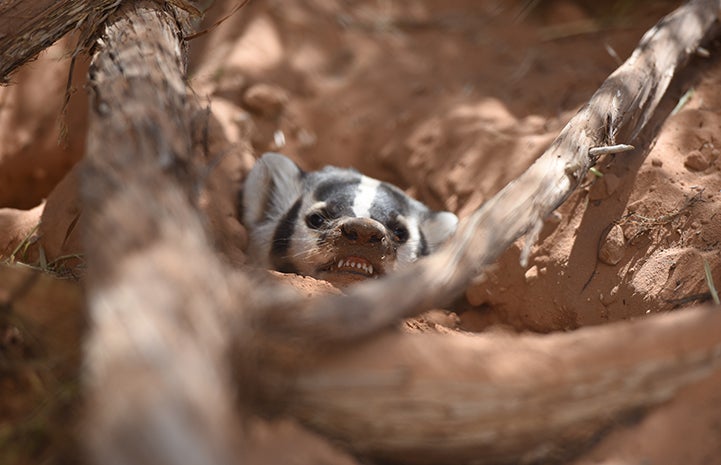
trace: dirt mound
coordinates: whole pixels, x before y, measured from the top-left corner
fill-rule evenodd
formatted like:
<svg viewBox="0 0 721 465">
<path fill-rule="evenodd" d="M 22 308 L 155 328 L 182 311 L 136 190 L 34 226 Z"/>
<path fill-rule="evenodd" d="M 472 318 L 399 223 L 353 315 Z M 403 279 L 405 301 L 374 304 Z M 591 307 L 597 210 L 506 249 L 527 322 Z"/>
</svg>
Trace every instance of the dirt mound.
<svg viewBox="0 0 721 465">
<path fill-rule="evenodd" d="M 707 262 L 717 280 L 721 267 L 719 248 L 719 190 L 721 186 L 718 131 L 721 120 L 717 113 L 720 67 L 712 66 L 694 87 L 691 100 L 666 120 L 651 148 L 605 158 L 598 164 L 599 176 L 589 176 L 584 189 L 577 191 L 557 212 L 559 217 L 549 221 L 543 234 L 545 238 L 536 246 L 528 270 L 517 267 L 519 250 L 516 246 L 508 251 L 485 283 L 468 289 L 466 296 L 471 305 L 486 305 L 489 320 L 501 321 L 517 327 L 545 331 L 570 328 L 671 310 L 687 303 L 711 299 L 703 262 Z"/>
</svg>

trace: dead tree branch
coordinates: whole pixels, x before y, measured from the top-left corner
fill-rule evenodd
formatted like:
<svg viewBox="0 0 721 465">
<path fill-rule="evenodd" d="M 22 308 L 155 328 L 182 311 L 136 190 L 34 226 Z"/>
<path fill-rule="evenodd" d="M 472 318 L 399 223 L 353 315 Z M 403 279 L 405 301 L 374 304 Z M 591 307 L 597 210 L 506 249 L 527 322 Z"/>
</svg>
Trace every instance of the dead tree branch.
<svg viewBox="0 0 721 465">
<path fill-rule="evenodd" d="M 23 0 L 8 0 L 0 3 L 0 83 L 6 82 L 9 74 L 72 30 L 82 28 L 83 32 L 82 38 L 87 38 L 95 30 L 95 25 L 99 24 L 120 4 L 120 0 L 39 0 L 35 1 Z"/>
<path fill-rule="evenodd" d="M 354 350 L 325 355 L 317 364 L 306 367 L 286 399 L 290 413 L 323 433 L 349 445 L 354 451 L 394 463 L 419 464 L 499 463 L 533 463 L 575 452 L 623 415 L 670 399 L 680 388 L 721 370 L 721 314 L 715 309 L 696 309 L 652 318 L 583 329 L 564 334 L 521 336 L 502 335 L 464 336 L 393 334 L 380 337 Z"/>
<path fill-rule="evenodd" d="M 198 176 L 192 162 L 191 119 L 196 108 L 186 94 L 184 37 L 187 14 L 152 1 L 125 2 L 103 27 L 90 68 L 91 114 L 81 186 L 84 209 L 87 267 L 87 294 L 91 332 L 86 347 L 88 416 L 87 420 L 90 451 L 96 463 L 137 464 L 235 464 L 240 435 L 226 359 L 228 332 L 227 311 L 231 296 L 226 271 L 214 256 L 193 203 L 193 185 Z"/>
</svg>

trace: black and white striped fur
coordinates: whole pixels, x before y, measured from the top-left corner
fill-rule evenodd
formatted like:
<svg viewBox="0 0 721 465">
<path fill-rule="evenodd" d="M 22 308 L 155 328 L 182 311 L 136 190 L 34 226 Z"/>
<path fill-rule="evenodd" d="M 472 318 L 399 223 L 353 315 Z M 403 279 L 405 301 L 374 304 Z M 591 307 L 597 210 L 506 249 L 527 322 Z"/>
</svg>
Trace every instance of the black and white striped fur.
<svg viewBox="0 0 721 465">
<path fill-rule="evenodd" d="M 455 232 L 458 219 L 452 212 L 434 212 L 419 201 L 413 199 L 393 185 L 365 176 L 354 170 L 328 166 L 319 171 L 305 172 L 285 156 L 275 153 L 266 153 L 259 159 L 246 180 L 243 197 L 243 221 L 249 232 L 249 255 L 259 265 L 285 272 L 291 272 L 334 281 L 338 278 L 345 281 L 379 276 L 410 263 L 432 252 Z"/>
</svg>

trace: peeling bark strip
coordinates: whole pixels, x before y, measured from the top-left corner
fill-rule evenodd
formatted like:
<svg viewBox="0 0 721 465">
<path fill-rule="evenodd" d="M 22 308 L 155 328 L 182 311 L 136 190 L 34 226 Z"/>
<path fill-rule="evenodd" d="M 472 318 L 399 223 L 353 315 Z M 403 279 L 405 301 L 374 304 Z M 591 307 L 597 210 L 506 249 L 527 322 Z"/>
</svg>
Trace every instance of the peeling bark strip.
<svg viewBox="0 0 721 465">
<path fill-rule="evenodd" d="M 674 75 L 688 60 L 717 23 L 721 0 L 693 0 L 667 16 L 645 34 L 631 57 L 608 78 L 590 100 L 570 121 L 544 154 L 524 173 L 462 222 L 454 238 L 437 253 L 383 279 L 358 285 L 346 296 L 335 296 L 299 301 L 265 309 L 265 326 L 266 331 L 297 339 L 304 343 L 341 343 L 368 336 L 395 323 L 400 318 L 415 315 L 427 309 L 444 305 L 463 291 L 473 277 L 489 265 L 519 237 L 526 235 L 526 246 L 521 258 L 527 257 L 531 246 L 537 239 L 545 218 L 574 191 L 596 160 L 589 155 L 589 148 L 632 142 L 653 114 Z"/>
<path fill-rule="evenodd" d="M 0 4 L 0 83 L 6 82 L 9 74 L 66 34 L 76 28 L 83 27 L 87 34 L 94 29 L 93 23 L 100 23 L 115 8 L 120 4 L 119 0 L 3 0 Z"/>
<path fill-rule="evenodd" d="M 184 13 L 155 1 L 127 1 L 106 23 L 96 45 L 90 71 L 91 114 L 82 184 L 87 265 L 87 296 L 90 315 L 90 335 L 85 348 L 86 382 L 88 410 L 86 438 L 94 463 L 133 464 L 234 464 L 239 430 L 233 411 L 233 395 L 226 362 L 227 334 L 226 312 L 231 300 L 225 271 L 207 243 L 199 216 L 189 201 L 195 178 L 191 161 L 191 115 L 195 108 L 185 95 L 185 51 L 182 47 Z"/>
</svg>

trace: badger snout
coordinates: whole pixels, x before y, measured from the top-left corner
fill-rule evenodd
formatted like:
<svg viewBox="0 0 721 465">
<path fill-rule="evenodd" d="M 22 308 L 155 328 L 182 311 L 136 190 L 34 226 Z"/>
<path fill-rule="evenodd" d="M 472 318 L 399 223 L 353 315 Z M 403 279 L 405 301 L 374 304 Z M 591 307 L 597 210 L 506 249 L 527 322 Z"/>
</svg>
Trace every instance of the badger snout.
<svg viewBox="0 0 721 465">
<path fill-rule="evenodd" d="M 396 252 L 387 228 L 381 223 L 369 218 L 347 217 L 340 220 L 333 225 L 331 237 L 326 243 L 332 255 L 330 261 L 319 267 L 315 276 L 328 280 L 337 285 L 345 285 L 362 279 L 375 278 L 383 275 L 395 266 Z"/>
<path fill-rule="evenodd" d="M 380 247 L 389 246 L 389 238 L 388 233 L 384 225 L 377 221 L 369 218 L 347 218 L 340 223 L 337 227 L 340 232 L 341 240 L 351 245 Z"/>
</svg>

